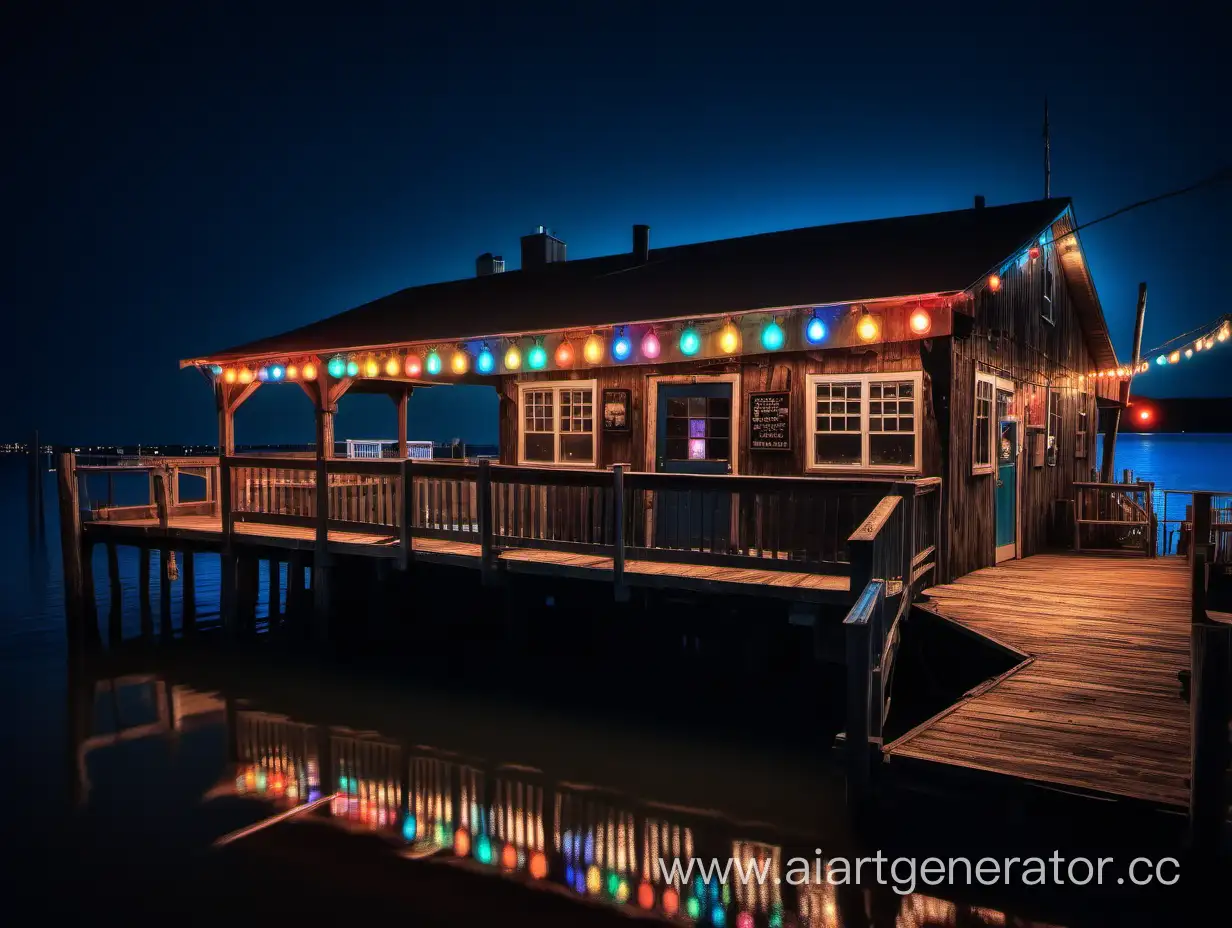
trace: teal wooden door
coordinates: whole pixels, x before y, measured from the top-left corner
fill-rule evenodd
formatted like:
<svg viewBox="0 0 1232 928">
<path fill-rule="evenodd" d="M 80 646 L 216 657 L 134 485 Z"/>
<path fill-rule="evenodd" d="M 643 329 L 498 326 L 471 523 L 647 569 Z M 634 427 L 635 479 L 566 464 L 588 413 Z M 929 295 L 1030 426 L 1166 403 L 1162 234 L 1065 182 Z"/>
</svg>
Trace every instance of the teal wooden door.
<svg viewBox="0 0 1232 928">
<path fill-rule="evenodd" d="M 997 562 L 1017 556 L 1016 540 L 1017 536 L 1017 505 L 1019 422 L 1013 419 L 1003 419 L 1000 423 L 1000 437 L 997 466 L 997 480 L 995 492 L 995 530 Z"/>
</svg>

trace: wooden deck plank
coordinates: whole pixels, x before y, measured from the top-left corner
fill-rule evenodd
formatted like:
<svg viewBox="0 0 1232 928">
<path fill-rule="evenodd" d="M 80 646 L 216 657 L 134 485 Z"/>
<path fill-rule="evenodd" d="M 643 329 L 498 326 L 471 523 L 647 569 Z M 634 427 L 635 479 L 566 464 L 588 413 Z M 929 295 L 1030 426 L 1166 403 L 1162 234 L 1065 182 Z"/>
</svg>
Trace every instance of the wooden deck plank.
<svg viewBox="0 0 1232 928">
<path fill-rule="evenodd" d="M 1181 694 L 1177 672 L 1189 669 L 1189 575 L 1181 559 L 1132 559 L 1083 555 L 1040 555 L 974 573 L 926 592 L 936 612 L 976 634 L 986 634 L 1034 658 L 997 682 L 887 746 L 888 756 L 944 764 L 1175 807 L 1188 805 L 1190 711 Z"/>
</svg>

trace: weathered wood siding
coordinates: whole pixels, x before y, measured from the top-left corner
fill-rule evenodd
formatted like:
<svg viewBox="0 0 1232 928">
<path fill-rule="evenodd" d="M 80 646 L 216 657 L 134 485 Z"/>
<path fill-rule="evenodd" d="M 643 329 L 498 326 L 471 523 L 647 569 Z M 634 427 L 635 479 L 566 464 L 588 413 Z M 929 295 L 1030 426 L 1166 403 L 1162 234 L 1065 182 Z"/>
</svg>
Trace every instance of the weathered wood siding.
<svg viewBox="0 0 1232 928">
<path fill-rule="evenodd" d="M 973 318 L 965 328 L 957 318 L 950 362 L 949 397 L 939 418 L 947 466 L 945 476 L 945 506 L 949 545 L 942 576 L 956 577 L 995 563 L 995 474 L 972 475 L 972 455 L 975 378 L 977 368 L 1014 381 L 1018 388 L 1014 412 L 1025 420 L 1028 390 L 1040 392 L 1041 428 L 1025 422 L 1019 467 L 1021 492 L 1019 498 L 1020 558 L 1045 550 L 1054 531 L 1055 501 L 1073 498 L 1073 481 L 1087 478 L 1094 464 L 1097 423 L 1095 389 L 1088 376 L 1095 365 L 1072 305 L 1053 247 L 1048 247 L 1038 259 L 1002 268 L 999 293 L 983 288 L 973 297 Z M 1059 394 L 1061 419 L 1055 467 L 1042 462 L 1035 442 L 1045 442 L 1048 390 Z M 1050 268 L 1053 274 L 1054 323 L 1042 315 L 1044 270 Z M 1079 413 L 1087 412 L 1086 454 L 1077 456 Z M 935 358 L 933 376 L 944 376 L 945 361 Z"/>
<path fill-rule="evenodd" d="M 587 369 L 567 372 L 527 372 L 503 377 L 500 389 L 500 461 L 509 464 L 517 463 L 518 383 L 523 382 L 595 379 L 597 383 L 596 415 L 603 389 L 621 388 L 630 390 L 631 432 L 623 434 L 598 433 L 600 467 L 623 462 L 638 472 L 654 468 L 646 459 L 644 428 L 655 426 L 645 422 L 646 399 L 651 377 L 740 373 L 740 425 L 738 439 L 738 469 L 740 474 L 785 476 L 805 474 L 806 433 L 805 428 L 806 405 L 805 388 L 808 373 L 867 373 L 921 371 L 921 354 L 942 352 L 950 339 L 946 337 L 933 340 L 880 343 L 865 350 L 841 349 L 763 355 L 721 364 L 711 361 Z M 792 449 L 787 452 L 750 452 L 748 448 L 748 393 L 763 391 L 788 391 L 791 395 Z M 943 457 L 934 408 L 933 383 L 928 372 L 924 378 L 922 456 L 924 476 L 942 476 Z M 942 386 L 948 391 L 948 377 Z"/>
</svg>

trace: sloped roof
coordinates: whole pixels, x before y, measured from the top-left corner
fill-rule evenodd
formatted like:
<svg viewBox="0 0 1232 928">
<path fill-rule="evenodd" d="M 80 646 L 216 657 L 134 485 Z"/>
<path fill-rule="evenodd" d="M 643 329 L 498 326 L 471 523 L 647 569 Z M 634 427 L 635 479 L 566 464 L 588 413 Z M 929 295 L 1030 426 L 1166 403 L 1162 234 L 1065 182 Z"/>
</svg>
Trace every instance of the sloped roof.
<svg viewBox="0 0 1232 928">
<path fill-rule="evenodd" d="M 650 250 L 647 262 L 638 264 L 631 253 L 568 261 L 541 267 L 409 288 L 297 329 L 182 362 L 186 364 L 367 349 L 419 342 L 455 342 L 469 339 L 705 316 L 791 306 L 838 304 L 920 294 L 959 292 L 973 285 L 1069 210 L 1069 199 L 1048 200 L 804 228 Z"/>
</svg>

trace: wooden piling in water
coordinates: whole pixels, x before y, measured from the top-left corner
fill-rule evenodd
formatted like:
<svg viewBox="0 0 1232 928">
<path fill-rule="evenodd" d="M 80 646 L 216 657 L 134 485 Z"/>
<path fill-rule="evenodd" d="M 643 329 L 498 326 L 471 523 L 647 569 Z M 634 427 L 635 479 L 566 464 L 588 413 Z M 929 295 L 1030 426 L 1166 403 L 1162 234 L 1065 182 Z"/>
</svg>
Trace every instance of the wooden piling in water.
<svg viewBox="0 0 1232 928">
<path fill-rule="evenodd" d="M 122 640 L 122 588 L 119 571 L 117 545 L 109 540 L 106 544 L 106 549 L 110 604 L 108 619 L 108 639 L 110 644 L 119 644 Z"/>
<path fill-rule="evenodd" d="M 84 641 L 92 647 L 100 644 L 96 596 L 93 574 L 93 543 L 83 537 L 81 544 L 82 582 L 82 616 Z"/>
<path fill-rule="evenodd" d="M 66 630 L 71 644 L 78 644 L 82 641 L 83 615 L 82 534 L 79 508 L 74 454 L 68 452 L 58 455 L 57 477 L 59 501 L 61 545 L 63 564 L 66 617 Z"/>
<path fill-rule="evenodd" d="M 237 604 L 237 629 L 246 636 L 255 630 L 256 610 L 259 593 L 259 561 L 254 557 L 243 556 L 237 559 L 236 570 Z"/>
<path fill-rule="evenodd" d="M 142 546 L 139 550 L 138 583 L 140 618 L 140 632 L 143 639 L 153 636 L 153 625 L 151 607 L 150 584 L 150 551 L 148 547 Z"/>
<path fill-rule="evenodd" d="M 281 616 L 281 565 L 279 560 L 270 557 L 267 562 L 268 589 L 267 593 L 268 613 L 268 621 L 271 629 L 276 627 L 280 624 Z"/>
<path fill-rule="evenodd" d="M 306 591 L 304 570 L 306 565 L 304 556 L 301 552 L 293 551 L 290 556 L 288 563 L 286 611 L 288 621 L 297 629 L 301 626 L 306 609 Z"/>
</svg>

